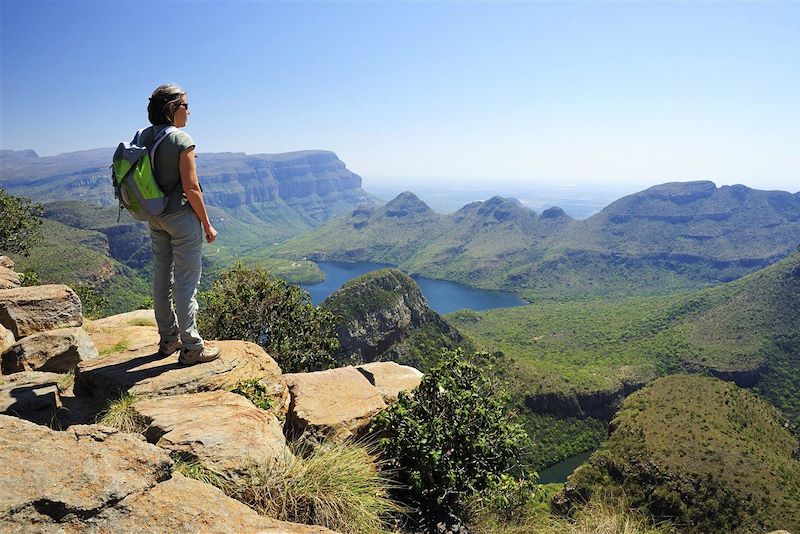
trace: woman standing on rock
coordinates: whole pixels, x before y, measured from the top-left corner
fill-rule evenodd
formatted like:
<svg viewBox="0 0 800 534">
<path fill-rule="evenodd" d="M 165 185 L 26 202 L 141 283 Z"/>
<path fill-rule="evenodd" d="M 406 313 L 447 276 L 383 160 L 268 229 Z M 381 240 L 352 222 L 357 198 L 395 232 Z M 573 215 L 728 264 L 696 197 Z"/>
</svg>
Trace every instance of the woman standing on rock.
<svg viewBox="0 0 800 534">
<path fill-rule="evenodd" d="M 148 222 L 154 259 L 153 303 L 160 337 L 159 354 L 166 356 L 180 350 L 179 362 L 188 365 L 211 361 L 219 357 L 219 349 L 206 347 L 197 330 L 196 317 L 198 308 L 196 297 L 202 266 L 201 253 L 203 237 L 210 244 L 216 239 L 217 232 L 210 223 L 196 171 L 194 142 L 188 134 L 178 129 L 186 125 L 190 113 L 186 92 L 174 83 L 157 87 L 148 101 L 148 117 L 152 126 L 145 129 L 140 136 L 140 143 L 148 147 L 163 129 L 173 126 L 175 130 L 168 134 L 158 146 L 154 159 L 154 175 L 161 189 L 168 198 L 167 207 L 160 216 L 152 217 Z"/>
</svg>

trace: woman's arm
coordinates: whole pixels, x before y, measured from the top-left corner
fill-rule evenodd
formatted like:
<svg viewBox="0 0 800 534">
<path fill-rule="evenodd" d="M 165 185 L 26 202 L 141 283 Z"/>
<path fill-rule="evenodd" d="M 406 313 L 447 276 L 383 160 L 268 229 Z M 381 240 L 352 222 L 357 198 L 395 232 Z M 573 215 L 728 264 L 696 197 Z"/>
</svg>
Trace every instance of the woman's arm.
<svg viewBox="0 0 800 534">
<path fill-rule="evenodd" d="M 200 220 L 203 226 L 207 242 L 212 243 L 217 236 L 217 232 L 211 224 L 206 210 L 196 171 L 194 146 L 181 152 L 179 159 L 179 168 L 182 187 L 189 203 Z"/>
</svg>

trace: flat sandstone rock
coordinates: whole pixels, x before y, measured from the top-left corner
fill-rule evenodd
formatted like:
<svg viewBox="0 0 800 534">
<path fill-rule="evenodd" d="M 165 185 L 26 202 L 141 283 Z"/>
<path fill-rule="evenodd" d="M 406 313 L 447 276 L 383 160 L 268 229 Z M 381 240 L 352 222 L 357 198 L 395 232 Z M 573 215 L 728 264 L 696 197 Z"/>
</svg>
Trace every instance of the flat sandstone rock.
<svg viewBox="0 0 800 534">
<path fill-rule="evenodd" d="M 21 286 L 21 284 L 18 273 L 9 268 L 0 265 L 0 289 L 11 289 L 16 288 Z"/>
<path fill-rule="evenodd" d="M 121 433 L 114 429 L 97 425 L 72 427 L 65 431 L 59 432 L 8 416 L 0 416 L 0 524 L 6 525 L 34 518 L 52 521 L 61 521 L 69 516 L 82 517 L 90 516 L 132 494 L 143 491 L 170 477 L 173 463 L 165 452 L 131 434 Z"/>
<path fill-rule="evenodd" d="M 216 471 L 233 471 L 242 472 L 255 465 L 274 463 L 291 457 L 280 423 L 274 415 L 256 407 L 243 396 L 225 391 L 216 390 L 206 392 L 155 398 L 136 402 L 132 408 L 150 424 L 143 434 L 148 441 L 171 451 L 188 453 L 197 458 L 203 465 Z"/>
<path fill-rule="evenodd" d="M 0 414 L 16 417 L 39 424 L 47 424 L 52 421 L 61 405 L 60 393 L 57 385 L 61 376 L 53 373 L 39 372 L 22 372 L 0 377 Z"/>
<path fill-rule="evenodd" d="M 381 392 L 377 389 L 354 367 L 345 367 L 318 372 L 290 374 L 283 375 L 290 392 L 290 406 L 287 419 L 294 433 L 298 435 L 308 433 L 336 441 L 342 441 L 356 434 L 366 426 L 375 414 L 386 407 Z"/>
<path fill-rule="evenodd" d="M 80 299 L 74 291 L 65 285 L 44 285 L 0 290 L 0 324 L 11 331 L 17 340 L 33 334 L 59 328 L 81 326 L 83 322 Z"/>
<path fill-rule="evenodd" d="M 423 373 L 413 367 L 400 365 L 395 362 L 375 362 L 357 366 L 357 369 L 366 377 L 368 381 L 380 391 L 384 397 L 385 402 L 390 403 L 397 401 L 399 393 L 403 391 L 410 391 L 418 387 L 423 377 Z"/>
<path fill-rule="evenodd" d="M 278 364 L 258 345 L 243 341 L 208 341 L 208 346 L 220 348 L 220 358 L 211 362 L 188 366 L 178 364 L 178 355 L 159 356 L 157 344 L 134 351 L 119 352 L 82 363 L 76 369 L 76 386 L 80 391 L 101 398 L 115 398 L 122 392 L 128 392 L 143 399 L 148 398 L 231 388 L 242 380 L 259 379 L 266 386 L 276 406 L 283 406 L 286 390 Z"/>
<path fill-rule="evenodd" d="M 58 373 L 71 373 L 80 362 L 96 358 L 99 354 L 89 335 L 80 327 L 52 330 L 31 335 L 20 340 L 2 353 L 2 373 L 7 374 L 25 371 L 38 371 Z"/>
</svg>

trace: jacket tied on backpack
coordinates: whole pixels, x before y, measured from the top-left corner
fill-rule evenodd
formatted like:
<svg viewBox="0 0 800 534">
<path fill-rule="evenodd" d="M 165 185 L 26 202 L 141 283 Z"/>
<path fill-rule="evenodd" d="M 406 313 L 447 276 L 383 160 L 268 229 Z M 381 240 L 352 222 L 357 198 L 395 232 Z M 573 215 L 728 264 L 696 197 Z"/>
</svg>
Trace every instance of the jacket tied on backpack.
<svg viewBox="0 0 800 534">
<path fill-rule="evenodd" d="M 120 213 L 123 208 L 127 209 L 136 220 L 145 221 L 162 214 L 166 208 L 168 199 L 157 183 L 154 172 L 156 151 L 161 142 L 171 133 L 179 129 L 173 126 L 169 126 L 158 133 L 150 147 L 140 145 L 140 138 L 144 129 L 137 131 L 131 143 L 120 143 L 113 156 L 112 169 L 115 198 L 119 199 Z"/>
</svg>

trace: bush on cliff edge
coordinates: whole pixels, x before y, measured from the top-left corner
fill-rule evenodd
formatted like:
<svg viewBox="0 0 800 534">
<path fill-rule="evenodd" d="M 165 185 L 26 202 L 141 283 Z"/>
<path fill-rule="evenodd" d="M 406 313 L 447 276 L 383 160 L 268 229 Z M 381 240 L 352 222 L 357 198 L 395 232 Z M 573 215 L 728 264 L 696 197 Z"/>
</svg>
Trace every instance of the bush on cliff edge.
<svg viewBox="0 0 800 534">
<path fill-rule="evenodd" d="M 468 499 L 498 483 L 503 474 L 512 473 L 523 480 L 531 475 L 519 460 L 529 440 L 521 425 L 511 423 L 504 396 L 478 366 L 466 360 L 462 350 L 443 352 L 442 361 L 427 374 L 412 395 L 401 393 L 399 401 L 376 417 L 372 427 L 384 437 L 379 441 L 384 453 L 409 487 L 411 500 L 425 511 L 446 511 L 463 515 Z"/>
<path fill-rule="evenodd" d="M 212 339 L 238 339 L 255 342 L 261 346 L 274 358 L 285 373 L 314 371 L 330 368 L 333 364 L 332 354 L 338 349 L 339 343 L 334 331 L 335 317 L 330 311 L 313 306 L 307 292 L 272 275 L 262 267 L 249 268 L 239 262 L 229 270 L 222 272 L 211 288 L 201 296 L 203 301 L 198 317 L 199 329 L 203 335 Z"/>
</svg>

